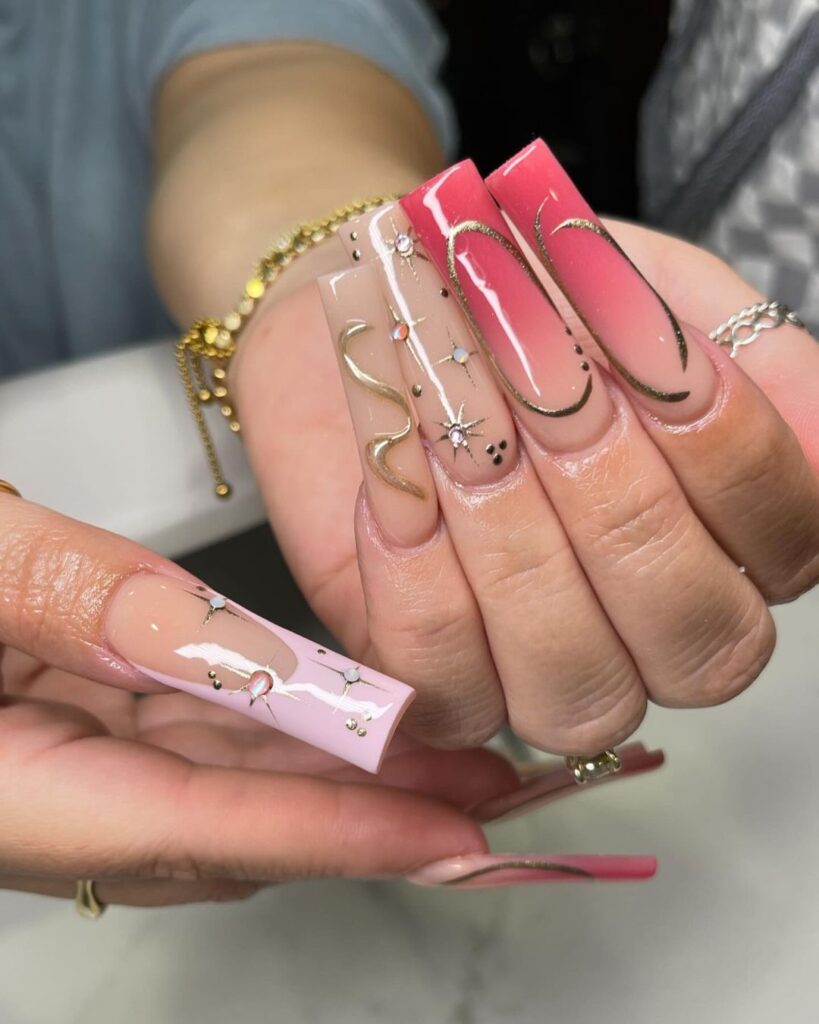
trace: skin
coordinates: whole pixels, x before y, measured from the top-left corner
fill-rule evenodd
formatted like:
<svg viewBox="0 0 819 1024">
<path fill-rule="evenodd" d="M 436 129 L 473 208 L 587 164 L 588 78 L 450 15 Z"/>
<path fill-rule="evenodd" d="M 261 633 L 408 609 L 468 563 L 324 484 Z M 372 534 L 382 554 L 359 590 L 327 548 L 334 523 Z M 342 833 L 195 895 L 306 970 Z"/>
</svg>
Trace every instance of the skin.
<svg viewBox="0 0 819 1024">
<path fill-rule="evenodd" d="M 0 493 L 0 642 L 5 643 L 0 738 L 0 886 L 68 896 L 77 877 L 94 877 L 102 900 L 149 904 L 239 898 L 270 882 L 328 874 L 356 877 L 404 873 L 438 858 L 487 850 L 484 835 L 463 809 L 516 788 L 513 768 L 485 750 L 434 751 L 427 744 L 463 748 L 487 738 L 506 719 L 530 742 L 559 752 L 591 752 L 623 739 L 638 726 L 647 698 L 689 706 L 725 701 L 753 681 L 771 652 L 774 637 L 765 601 L 791 599 L 815 582 L 819 560 L 816 469 L 819 464 L 819 349 L 804 333 L 785 327 L 720 371 L 733 398 L 729 415 L 708 416 L 681 434 L 660 427 L 611 382 L 618 418 L 600 445 L 578 457 L 555 457 L 527 439 L 518 467 L 494 488 L 461 491 L 430 461 L 443 518 L 424 542 L 405 549 L 387 542 L 360 488 L 361 471 L 344 395 L 314 277 L 337 266 L 330 250 L 320 250 L 293 267 L 253 317 L 230 371 L 247 447 L 279 541 L 307 598 L 350 653 L 412 683 L 420 692 L 408 726 L 378 782 L 252 723 L 141 680 L 105 653 L 103 626 L 107 597 L 130 571 L 181 571 L 131 543 Z M 284 228 L 361 195 L 407 190 L 439 169 L 442 157 L 421 111 L 405 89 L 362 60 L 327 47 L 286 43 L 196 56 L 168 75 L 156 103 L 156 185 L 148 230 L 158 288 L 180 323 L 230 309 L 254 260 Z M 609 228 L 684 320 L 706 329 L 757 295 L 717 259 L 685 244 L 629 225 Z M 692 566 L 707 576 L 717 566 L 725 583 L 715 628 L 690 629 Z M 640 581 L 664 559 L 671 615 L 653 615 Z M 662 692 L 669 665 L 651 666 L 650 651 L 674 642 L 686 653 L 671 664 L 681 685 Z M 601 491 L 602 466 L 619 466 L 620 490 Z M 626 597 L 634 615 L 618 622 L 610 609 Z M 730 562 L 753 566 L 753 580 L 728 571 Z M 589 537 L 568 530 L 578 516 L 589 525 Z M 567 311 L 574 332 L 592 354 L 595 349 Z M 307 352 L 311 388 L 298 388 Z"/>
</svg>

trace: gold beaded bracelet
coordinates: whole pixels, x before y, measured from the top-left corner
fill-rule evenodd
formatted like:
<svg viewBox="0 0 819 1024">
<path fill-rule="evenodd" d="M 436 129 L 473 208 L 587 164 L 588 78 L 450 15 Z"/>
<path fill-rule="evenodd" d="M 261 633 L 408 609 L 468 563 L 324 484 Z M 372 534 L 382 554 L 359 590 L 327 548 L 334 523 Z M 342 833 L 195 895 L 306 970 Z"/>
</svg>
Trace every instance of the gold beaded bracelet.
<svg viewBox="0 0 819 1024">
<path fill-rule="evenodd" d="M 232 433 L 239 433 L 240 425 L 229 399 L 227 383 L 227 367 L 236 350 L 239 336 L 247 321 L 269 287 L 293 260 L 333 235 L 348 220 L 395 199 L 392 194 L 353 202 L 334 211 L 322 220 L 300 225 L 285 235 L 259 262 L 245 286 L 237 306 L 221 319 L 196 320 L 176 345 L 176 359 L 183 386 L 205 453 L 218 497 L 225 498 L 231 494 L 231 488 L 224 478 L 214 444 L 202 408 L 216 399 Z"/>
</svg>

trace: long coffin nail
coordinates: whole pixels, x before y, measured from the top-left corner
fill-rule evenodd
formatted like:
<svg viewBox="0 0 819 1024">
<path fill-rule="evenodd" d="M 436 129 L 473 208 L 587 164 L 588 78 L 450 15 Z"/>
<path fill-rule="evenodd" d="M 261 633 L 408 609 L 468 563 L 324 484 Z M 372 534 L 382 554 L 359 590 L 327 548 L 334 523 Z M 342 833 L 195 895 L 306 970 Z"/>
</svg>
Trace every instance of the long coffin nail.
<svg viewBox="0 0 819 1024">
<path fill-rule="evenodd" d="M 553 802 L 632 776 L 655 770 L 664 763 L 663 751 L 649 751 L 641 744 L 635 742 L 617 750 L 623 767 L 619 772 L 605 777 L 586 786 L 578 786 L 565 764 L 555 765 L 554 763 L 527 765 L 520 767 L 522 785 L 519 789 L 476 805 L 469 812 L 473 818 L 484 824 L 508 820 L 531 812 Z"/>
<path fill-rule="evenodd" d="M 451 291 L 427 255 L 401 207 L 394 202 L 350 222 L 338 233 L 352 263 L 375 262 L 391 317 L 391 333 L 401 368 L 419 418 L 419 428 L 450 475 L 462 484 L 486 484 L 501 478 L 517 462 L 517 435 L 508 407 Z"/>
<path fill-rule="evenodd" d="M 617 881 L 636 881 L 649 879 L 656 874 L 657 864 L 656 858 L 650 856 L 501 854 L 474 854 L 442 860 L 425 866 L 404 877 L 409 881 L 420 886 L 443 886 L 470 889 L 548 882 Z"/>
<path fill-rule="evenodd" d="M 410 402 L 391 337 L 392 326 L 389 307 L 380 290 L 377 269 L 373 264 L 319 278 L 319 287 L 337 356 L 363 465 L 365 489 L 376 520 L 387 539 L 401 547 L 411 547 L 429 539 L 436 530 L 438 517 L 437 498 L 427 459 L 414 421 Z"/>
<path fill-rule="evenodd" d="M 592 361 L 584 356 L 516 243 L 471 160 L 455 165 L 400 200 L 420 240 L 459 301 L 469 323 L 528 428 L 541 443 L 556 451 L 575 451 L 596 442 L 611 424 L 612 402 Z"/>
<path fill-rule="evenodd" d="M 143 572 L 124 581 L 112 597 L 106 616 L 106 636 L 113 650 L 141 672 L 163 684 L 246 715 L 371 772 L 377 772 L 394 731 L 416 693 L 411 687 L 360 665 L 266 621 L 197 583 Z"/>
<path fill-rule="evenodd" d="M 673 424 L 695 420 L 711 406 L 716 390 L 716 372 L 690 327 L 683 328 L 665 302 L 632 263 L 578 191 L 543 141 L 536 140 L 487 178 L 489 188 L 510 219 L 537 254 L 614 367 L 651 411 Z"/>
</svg>

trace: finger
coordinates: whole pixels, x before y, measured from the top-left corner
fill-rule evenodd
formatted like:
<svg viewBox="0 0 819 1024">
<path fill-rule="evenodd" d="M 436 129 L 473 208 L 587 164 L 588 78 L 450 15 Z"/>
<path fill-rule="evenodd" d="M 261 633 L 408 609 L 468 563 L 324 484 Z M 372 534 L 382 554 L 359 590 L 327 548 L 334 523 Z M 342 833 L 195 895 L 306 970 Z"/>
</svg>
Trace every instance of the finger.
<svg viewBox="0 0 819 1024">
<path fill-rule="evenodd" d="M 197 766 L 167 752 L 106 737 L 87 719 L 68 717 L 52 705 L 21 702 L 3 708 L 0 718 L 0 816 L 3 826 L 0 844 L 0 871 L 7 875 L 32 874 L 95 878 L 147 878 L 192 881 L 210 878 L 268 881 L 332 874 L 358 878 L 398 873 L 451 851 L 486 848 L 480 830 L 464 815 L 444 803 L 395 789 L 260 772 Z"/>
<path fill-rule="evenodd" d="M 263 887 L 256 883 L 216 878 L 196 882 L 159 880 L 120 881 L 106 880 L 94 884 L 94 894 L 101 906 L 116 905 L 139 907 L 164 907 L 206 902 L 230 902 L 247 899 L 256 894 Z M 0 889 L 50 896 L 74 901 L 76 894 L 76 880 L 22 875 L 16 876 L 0 875 Z"/>
<path fill-rule="evenodd" d="M 365 493 L 356 508 L 357 548 L 367 607 L 369 637 L 380 664 L 388 670 L 396 665 L 422 696 L 406 725 L 427 742 L 471 746 L 493 735 L 504 721 L 503 698 L 476 605 L 444 527 L 439 528 L 435 488 L 414 422 L 386 316 L 390 307 L 380 294 L 375 266 L 371 263 L 319 281 L 332 337 L 338 338 L 341 367 L 362 454 Z M 346 338 L 355 326 L 373 325 L 372 344 L 351 354 Z M 392 412 L 397 417 L 388 422 L 384 417 Z"/>
<path fill-rule="evenodd" d="M 251 731 L 227 726 L 215 707 L 208 708 L 181 695 L 143 700 L 138 703 L 136 738 L 179 754 L 193 761 L 217 766 L 316 775 L 344 782 L 372 782 L 371 776 L 362 770 L 345 764 L 338 759 L 268 729 Z M 379 774 L 379 783 L 446 800 L 455 806 L 466 807 L 481 799 L 506 791 L 514 785 L 517 777 L 514 769 L 505 758 L 486 749 L 436 750 L 403 736 L 403 743 L 391 745 Z M 176 703 L 176 711 L 166 709 Z M 202 714 L 200 709 L 218 714 Z"/>
<path fill-rule="evenodd" d="M 612 238 L 543 143 L 538 140 L 489 178 L 496 196 L 561 287 L 623 381 L 650 436 L 677 475 L 691 503 L 727 552 L 743 566 L 768 600 L 790 599 L 814 583 L 819 572 L 819 482 L 811 473 L 790 429 L 744 374 L 693 325 L 677 318 Z M 718 287 L 719 283 L 702 279 L 701 287 Z"/>
<path fill-rule="evenodd" d="M 240 712 L 371 771 L 377 771 L 391 737 L 415 693 L 409 687 L 254 616 L 137 545 L 7 495 L 0 495 L 0 641 L 63 669 L 104 682 L 126 682 L 135 688 L 148 679 Z"/>
</svg>

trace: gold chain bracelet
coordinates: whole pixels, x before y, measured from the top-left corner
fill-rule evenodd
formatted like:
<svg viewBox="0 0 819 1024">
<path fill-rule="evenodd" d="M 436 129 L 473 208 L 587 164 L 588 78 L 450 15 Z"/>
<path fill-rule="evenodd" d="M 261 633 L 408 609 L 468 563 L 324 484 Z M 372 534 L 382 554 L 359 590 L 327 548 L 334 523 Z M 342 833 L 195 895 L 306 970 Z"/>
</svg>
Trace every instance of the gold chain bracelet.
<svg viewBox="0 0 819 1024">
<path fill-rule="evenodd" d="M 203 446 L 218 497 L 225 498 L 231 494 L 231 488 L 224 478 L 218 456 L 202 409 L 216 399 L 231 431 L 239 433 L 240 425 L 229 397 L 227 383 L 227 367 L 236 350 L 239 335 L 268 288 L 297 257 L 314 248 L 337 232 L 340 226 L 349 220 L 397 198 L 389 195 L 353 202 L 334 211 L 322 220 L 302 224 L 286 234 L 259 262 L 245 286 L 238 305 L 221 319 L 197 319 L 176 345 L 176 359 L 185 394 Z"/>
</svg>

